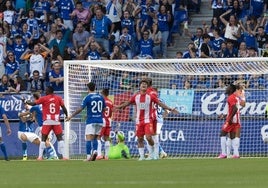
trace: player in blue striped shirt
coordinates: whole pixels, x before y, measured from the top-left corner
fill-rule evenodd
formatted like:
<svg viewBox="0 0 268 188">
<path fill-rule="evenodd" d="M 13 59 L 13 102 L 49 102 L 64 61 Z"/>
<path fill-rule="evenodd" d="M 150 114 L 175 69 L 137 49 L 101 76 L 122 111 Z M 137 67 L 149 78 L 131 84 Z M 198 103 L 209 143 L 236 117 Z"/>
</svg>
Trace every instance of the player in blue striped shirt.
<svg viewBox="0 0 268 188">
<path fill-rule="evenodd" d="M 68 121 L 76 115 L 80 113 L 86 106 L 87 110 L 87 116 L 85 133 L 86 137 L 86 150 L 87 156 L 86 161 L 95 161 L 97 156 L 97 152 L 98 144 L 97 138 L 100 134 L 103 124 L 103 112 L 105 111 L 106 107 L 105 101 L 103 96 L 95 92 L 96 84 L 92 82 L 91 82 L 87 84 L 88 90 L 88 94 L 82 101 L 80 108 L 78 108 L 73 114 L 66 118 L 66 121 Z M 93 150 L 92 156 L 91 154 L 91 150 Z"/>
</svg>

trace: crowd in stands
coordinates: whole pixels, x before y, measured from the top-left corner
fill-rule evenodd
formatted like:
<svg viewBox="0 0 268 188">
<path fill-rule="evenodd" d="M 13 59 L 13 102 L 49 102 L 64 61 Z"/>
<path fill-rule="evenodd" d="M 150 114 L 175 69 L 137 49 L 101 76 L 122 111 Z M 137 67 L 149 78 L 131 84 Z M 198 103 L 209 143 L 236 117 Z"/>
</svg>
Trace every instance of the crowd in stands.
<svg viewBox="0 0 268 188">
<path fill-rule="evenodd" d="M 177 52 L 177 58 L 232 58 L 261 57 L 259 56 L 268 57 L 268 8 L 267 10 L 268 0 L 211 0 L 211 8 L 213 12 L 213 15 L 210 23 L 203 22 L 203 26 L 196 28 L 196 33 L 191 33 L 188 29 L 187 24 L 184 26 L 185 34 L 189 36 L 192 40 L 188 45 L 188 49 L 185 51 L 181 51 Z M 190 79 L 185 77 L 171 80 L 170 84 L 174 88 L 183 88 L 184 81 L 186 80 L 191 83 L 191 88 L 205 89 L 214 88 L 224 88 L 229 84 L 235 81 L 243 82 L 247 88 L 254 89 L 263 89 L 268 88 L 268 82 L 267 75 L 255 74 L 257 75 L 240 75 L 230 76 L 227 80 L 225 76 L 206 76 L 204 79 L 203 76 L 196 76 Z"/>
<path fill-rule="evenodd" d="M 168 58 L 207 58 L 252 57 L 260 55 L 268 56 L 268 40 L 267 7 L 268 1 L 262 0 L 211 0 L 211 7 L 213 11 L 213 16 L 210 23 L 204 23 L 202 27 L 197 28 L 194 34 L 189 31 L 188 26 L 189 11 L 200 13 L 201 0 L 80 0 L 3 0 L 0 4 L 0 72 L 1 81 L 0 86 L 0 92 L 43 91 L 46 85 L 52 85 L 55 91 L 63 91 L 63 72 L 64 60 L 137 59 Z M 170 88 L 214 88 L 221 87 L 220 83 L 228 84 L 225 78 L 203 78 L 195 77 L 191 79 L 185 76 L 176 79 L 179 83 L 171 79 Z M 167 48 L 176 42 L 172 37 L 172 33 L 180 31 L 181 24 L 184 24 L 184 33 L 192 39 L 185 51 L 178 51 L 175 57 L 168 57 Z M 246 80 L 247 87 L 266 88 L 266 78 L 262 75 L 246 75 L 242 79 Z M 116 79 L 117 87 L 124 89 L 130 89 L 134 74 L 122 73 L 121 77 Z M 115 75 L 109 73 L 101 79 L 112 80 Z M 231 79 L 238 79 L 237 76 Z"/>
</svg>

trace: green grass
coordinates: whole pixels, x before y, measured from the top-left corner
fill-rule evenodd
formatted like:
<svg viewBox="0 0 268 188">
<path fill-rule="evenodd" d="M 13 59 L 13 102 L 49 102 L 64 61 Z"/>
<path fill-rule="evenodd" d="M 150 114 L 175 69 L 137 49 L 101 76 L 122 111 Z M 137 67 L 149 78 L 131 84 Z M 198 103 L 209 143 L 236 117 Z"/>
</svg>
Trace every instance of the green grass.
<svg viewBox="0 0 268 188">
<path fill-rule="evenodd" d="M 88 162 L 69 160 L 71 161 L 25 161 L 13 160 L 8 162 L 0 160 L 0 187 L 17 188 L 17 187 L 28 188 L 44 187 L 49 188 L 53 187 L 58 188 L 85 188 L 133 188 L 145 187 L 152 188 L 178 188 L 182 187 L 189 188 L 224 188 L 228 187 L 243 188 L 263 188 L 268 187 L 268 158 L 243 158 L 239 159 L 169 159 L 153 161 L 121 160 L 115 160 Z"/>
</svg>

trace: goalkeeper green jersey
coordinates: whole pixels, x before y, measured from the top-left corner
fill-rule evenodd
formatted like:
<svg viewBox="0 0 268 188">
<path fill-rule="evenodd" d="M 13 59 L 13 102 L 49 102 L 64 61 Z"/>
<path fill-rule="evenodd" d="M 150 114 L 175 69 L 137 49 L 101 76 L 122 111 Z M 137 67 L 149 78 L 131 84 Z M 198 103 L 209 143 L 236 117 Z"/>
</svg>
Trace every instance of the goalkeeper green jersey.
<svg viewBox="0 0 268 188">
<path fill-rule="evenodd" d="M 127 156 L 127 158 L 130 158 L 130 155 L 128 146 L 123 143 L 119 143 L 116 145 L 110 146 L 108 157 L 110 159 L 119 159 L 123 158 L 122 154 L 122 150 L 124 150 Z"/>
</svg>

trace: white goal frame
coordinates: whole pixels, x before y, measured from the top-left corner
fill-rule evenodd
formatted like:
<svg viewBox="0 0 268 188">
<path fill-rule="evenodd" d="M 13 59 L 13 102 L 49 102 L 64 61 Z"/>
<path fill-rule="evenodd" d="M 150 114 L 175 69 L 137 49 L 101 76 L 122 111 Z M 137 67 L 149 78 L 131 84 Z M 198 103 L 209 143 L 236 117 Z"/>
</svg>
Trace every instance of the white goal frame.
<svg viewBox="0 0 268 188">
<path fill-rule="evenodd" d="M 80 65 L 90 65 L 91 67 L 108 69 L 126 71 L 145 73 L 170 74 L 168 75 L 237 75 L 241 74 L 245 75 L 252 74 L 268 74 L 268 58 L 262 57 L 258 57 L 254 58 L 218 58 L 182 59 L 163 59 L 129 60 L 80 60 L 64 61 L 64 97 L 65 105 L 69 113 L 75 109 L 70 109 L 69 101 L 71 100 L 68 94 L 68 84 L 70 77 L 68 71 L 68 67 L 75 64 Z M 70 122 L 65 122 L 64 126 L 65 152 L 69 158 Z"/>
</svg>

